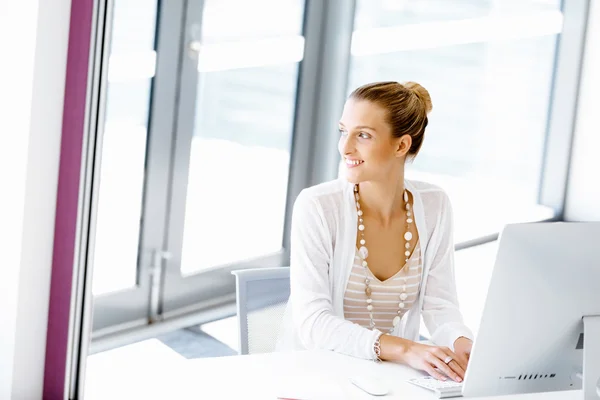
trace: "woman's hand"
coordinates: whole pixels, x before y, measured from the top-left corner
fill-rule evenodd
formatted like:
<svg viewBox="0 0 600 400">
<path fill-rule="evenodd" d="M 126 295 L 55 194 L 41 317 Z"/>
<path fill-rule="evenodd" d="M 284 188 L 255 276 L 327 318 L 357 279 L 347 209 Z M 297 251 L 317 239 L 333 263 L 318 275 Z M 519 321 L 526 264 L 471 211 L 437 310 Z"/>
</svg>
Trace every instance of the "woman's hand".
<svg viewBox="0 0 600 400">
<path fill-rule="evenodd" d="M 399 361 L 415 369 L 424 371 L 439 380 L 447 380 L 448 377 L 457 382 L 463 382 L 466 366 L 456 354 L 446 347 L 431 346 L 388 335 L 381 336 L 381 353 L 383 359 Z"/>
<path fill-rule="evenodd" d="M 465 337 L 459 337 L 454 343 L 454 351 L 462 364 L 465 365 L 465 371 L 469 360 L 472 348 L 473 342 L 469 339 Z"/>
<path fill-rule="evenodd" d="M 410 366 L 416 369 L 425 371 L 437 379 L 444 380 L 448 377 L 457 382 L 462 382 L 465 374 L 466 365 L 460 361 L 459 357 L 447 347 L 432 346 L 413 342 L 407 348 L 403 356 L 403 361 Z"/>
</svg>

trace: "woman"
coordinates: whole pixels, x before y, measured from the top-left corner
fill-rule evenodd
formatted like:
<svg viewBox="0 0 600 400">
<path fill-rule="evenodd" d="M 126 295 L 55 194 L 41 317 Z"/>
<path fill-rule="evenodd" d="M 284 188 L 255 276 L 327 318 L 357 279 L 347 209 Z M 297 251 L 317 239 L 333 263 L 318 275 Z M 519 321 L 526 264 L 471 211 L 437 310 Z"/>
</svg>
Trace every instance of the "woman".
<svg viewBox="0 0 600 400">
<path fill-rule="evenodd" d="M 420 150 L 432 105 L 428 92 L 417 83 L 380 82 L 358 87 L 346 102 L 340 122 L 339 150 L 346 167 L 346 178 L 321 184 L 302 191 L 295 202 L 291 230 L 291 294 L 279 348 L 310 349 L 326 349 L 366 359 L 397 361 L 427 372 L 438 379 L 446 380 L 446 376 L 459 382 L 463 379 L 472 345 L 472 334 L 464 324 L 458 307 L 453 267 L 452 211 L 448 198 L 440 188 L 427 183 L 404 180 L 405 163 L 415 157 Z M 418 343 L 421 314 L 436 346 Z"/>
</svg>

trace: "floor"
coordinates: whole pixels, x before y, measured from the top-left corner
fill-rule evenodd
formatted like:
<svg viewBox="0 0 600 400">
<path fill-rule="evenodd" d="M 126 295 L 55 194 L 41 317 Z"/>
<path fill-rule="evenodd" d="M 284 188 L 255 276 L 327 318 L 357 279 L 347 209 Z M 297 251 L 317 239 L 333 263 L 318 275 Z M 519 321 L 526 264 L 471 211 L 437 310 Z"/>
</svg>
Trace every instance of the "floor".
<svg viewBox="0 0 600 400">
<path fill-rule="evenodd" d="M 189 327 L 155 337 L 163 344 L 187 359 L 236 355 L 238 346 L 237 343 L 237 319 L 234 317 L 199 326 Z"/>
<path fill-rule="evenodd" d="M 199 329 L 190 328 L 186 329 L 181 329 L 167 334 L 161 335 L 155 338 L 185 358 L 189 359 L 235 355 L 237 351 L 228 346 L 224 343 L 207 334 Z"/>
</svg>

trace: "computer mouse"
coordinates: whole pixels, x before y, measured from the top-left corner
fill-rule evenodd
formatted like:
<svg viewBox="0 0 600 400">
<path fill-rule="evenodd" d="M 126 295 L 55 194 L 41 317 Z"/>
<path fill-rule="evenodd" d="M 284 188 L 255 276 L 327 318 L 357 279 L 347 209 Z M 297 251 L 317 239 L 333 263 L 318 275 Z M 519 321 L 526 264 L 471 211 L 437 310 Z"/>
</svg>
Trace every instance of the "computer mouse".
<svg viewBox="0 0 600 400">
<path fill-rule="evenodd" d="M 351 383 L 367 393 L 374 396 L 383 396 L 389 393 L 389 389 L 382 380 L 374 377 L 362 376 L 356 376 L 349 379 Z"/>
</svg>

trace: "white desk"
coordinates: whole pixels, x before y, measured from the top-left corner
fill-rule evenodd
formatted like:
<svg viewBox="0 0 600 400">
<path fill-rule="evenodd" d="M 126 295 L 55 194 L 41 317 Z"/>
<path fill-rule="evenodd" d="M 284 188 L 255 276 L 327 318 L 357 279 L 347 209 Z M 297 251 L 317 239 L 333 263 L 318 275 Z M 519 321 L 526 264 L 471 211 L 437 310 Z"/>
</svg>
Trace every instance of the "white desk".
<svg viewBox="0 0 600 400">
<path fill-rule="evenodd" d="M 348 377 L 358 374 L 376 374 L 389 385 L 390 393 L 380 399 L 403 399 L 420 400 L 437 398 L 430 392 L 405 382 L 419 373 L 407 367 L 391 363 L 378 364 L 324 351 L 280 353 L 187 360 L 183 358 L 162 359 L 156 361 L 140 359 L 113 363 L 109 371 L 103 371 L 103 375 L 89 374 L 86 384 L 86 399 L 101 399 L 139 398 L 149 399 L 160 398 L 187 399 L 275 399 L 284 390 L 298 388 L 303 391 L 309 387 L 314 399 L 374 399 L 348 382 Z M 516 399 L 531 400 L 579 400 L 582 396 L 581 390 L 551 393 L 483 398 L 489 400 L 512 400 Z M 92 372 L 94 366 L 92 362 L 88 371 Z"/>
</svg>

